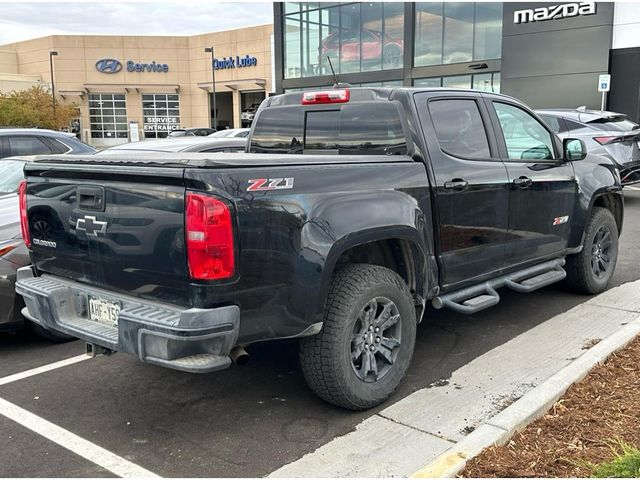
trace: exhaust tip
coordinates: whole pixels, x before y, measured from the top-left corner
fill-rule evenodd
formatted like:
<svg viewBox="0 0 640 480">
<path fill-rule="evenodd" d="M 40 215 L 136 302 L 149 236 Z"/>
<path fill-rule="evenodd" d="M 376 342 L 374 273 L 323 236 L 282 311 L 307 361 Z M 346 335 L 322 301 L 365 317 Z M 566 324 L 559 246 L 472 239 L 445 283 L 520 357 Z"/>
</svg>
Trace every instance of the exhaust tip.
<svg viewBox="0 0 640 480">
<path fill-rule="evenodd" d="M 238 346 L 234 347 L 231 351 L 229 355 L 231 359 L 235 364 L 240 365 L 245 365 L 250 361 L 250 356 L 243 346 Z"/>
</svg>

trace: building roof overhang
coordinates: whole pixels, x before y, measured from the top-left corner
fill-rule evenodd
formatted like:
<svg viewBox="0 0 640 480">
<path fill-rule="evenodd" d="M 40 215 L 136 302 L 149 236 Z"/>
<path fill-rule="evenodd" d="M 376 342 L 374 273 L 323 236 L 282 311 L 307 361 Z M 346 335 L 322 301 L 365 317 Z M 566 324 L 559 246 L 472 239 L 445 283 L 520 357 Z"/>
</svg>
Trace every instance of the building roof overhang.
<svg viewBox="0 0 640 480">
<path fill-rule="evenodd" d="M 221 80 L 215 82 L 216 87 L 216 91 L 224 91 L 247 90 L 265 89 L 267 83 L 266 79 L 256 78 L 249 78 L 251 79 L 229 80 Z M 213 88 L 211 80 L 208 82 L 201 82 L 197 83 L 198 87 L 208 92 L 212 92 Z"/>
</svg>

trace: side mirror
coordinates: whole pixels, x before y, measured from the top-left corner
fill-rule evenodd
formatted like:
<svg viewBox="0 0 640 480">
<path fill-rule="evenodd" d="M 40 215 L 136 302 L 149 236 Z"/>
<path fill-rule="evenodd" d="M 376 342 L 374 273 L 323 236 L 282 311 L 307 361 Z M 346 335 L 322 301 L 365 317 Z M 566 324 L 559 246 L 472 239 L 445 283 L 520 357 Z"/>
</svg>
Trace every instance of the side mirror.
<svg viewBox="0 0 640 480">
<path fill-rule="evenodd" d="M 584 159 L 586 157 L 587 151 L 584 141 L 580 139 L 567 138 L 563 140 L 563 149 L 564 159 L 567 161 L 576 161 Z"/>
</svg>

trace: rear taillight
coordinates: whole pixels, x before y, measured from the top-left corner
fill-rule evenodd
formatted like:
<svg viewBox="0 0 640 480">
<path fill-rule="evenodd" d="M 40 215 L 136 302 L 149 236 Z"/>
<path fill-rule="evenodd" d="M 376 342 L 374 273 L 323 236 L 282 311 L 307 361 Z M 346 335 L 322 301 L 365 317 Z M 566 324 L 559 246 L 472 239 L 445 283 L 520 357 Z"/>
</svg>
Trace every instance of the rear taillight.
<svg viewBox="0 0 640 480">
<path fill-rule="evenodd" d="M 191 278 L 205 280 L 216 280 L 228 278 L 234 276 L 234 264 L 235 257 L 232 219 L 230 207 L 222 201 L 213 197 L 202 194 L 187 192 L 186 197 L 186 244 L 188 263 Z"/>
<path fill-rule="evenodd" d="M 338 90 L 330 90 L 310 92 L 304 92 L 302 96 L 302 104 L 305 105 L 339 103 L 347 103 L 350 99 L 350 89 L 340 89 Z"/>
<path fill-rule="evenodd" d="M 601 145 L 609 144 L 614 143 L 617 141 L 621 141 L 623 137 L 613 136 L 600 136 L 596 137 L 592 138 Z"/>
<path fill-rule="evenodd" d="M 26 180 L 22 180 L 19 185 L 19 204 L 20 216 L 21 230 L 22 236 L 25 244 L 29 249 L 31 246 L 31 240 L 28 223 L 27 210 L 27 185 Z"/>
</svg>

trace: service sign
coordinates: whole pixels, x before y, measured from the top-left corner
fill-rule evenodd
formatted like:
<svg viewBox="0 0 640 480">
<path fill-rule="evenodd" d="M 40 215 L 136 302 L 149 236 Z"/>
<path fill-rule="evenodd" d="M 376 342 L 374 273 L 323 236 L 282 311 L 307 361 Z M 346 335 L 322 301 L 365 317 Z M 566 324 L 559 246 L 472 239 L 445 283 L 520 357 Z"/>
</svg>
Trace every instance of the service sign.
<svg viewBox="0 0 640 480">
<path fill-rule="evenodd" d="M 146 116 L 144 120 L 144 130 L 157 132 L 158 131 L 172 131 L 179 128 L 179 117 L 163 116 Z"/>
</svg>

